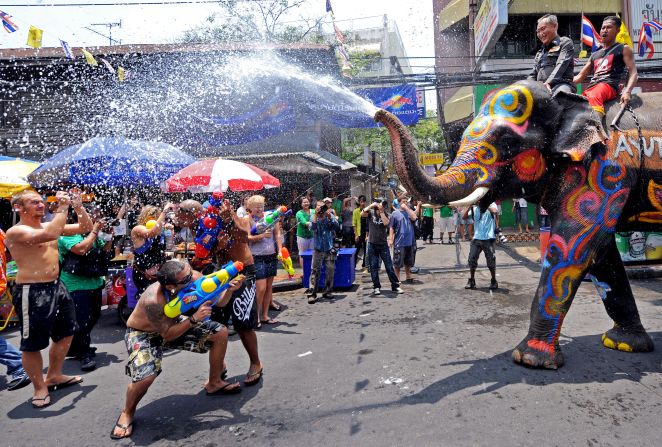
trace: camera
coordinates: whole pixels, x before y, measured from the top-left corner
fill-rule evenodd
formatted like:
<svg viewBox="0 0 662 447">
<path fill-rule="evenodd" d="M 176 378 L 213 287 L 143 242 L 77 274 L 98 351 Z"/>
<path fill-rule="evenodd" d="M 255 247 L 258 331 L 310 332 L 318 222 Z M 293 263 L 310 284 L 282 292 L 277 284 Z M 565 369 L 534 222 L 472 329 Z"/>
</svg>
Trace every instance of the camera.
<svg viewBox="0 0 662 447">
<path fill-rule="evenodd" d="M 319 214 L 323 214 L 327 212 L 328 208 L 329 207 L 325 204 L 321 206 L 319 210 Z"/>
</svg>

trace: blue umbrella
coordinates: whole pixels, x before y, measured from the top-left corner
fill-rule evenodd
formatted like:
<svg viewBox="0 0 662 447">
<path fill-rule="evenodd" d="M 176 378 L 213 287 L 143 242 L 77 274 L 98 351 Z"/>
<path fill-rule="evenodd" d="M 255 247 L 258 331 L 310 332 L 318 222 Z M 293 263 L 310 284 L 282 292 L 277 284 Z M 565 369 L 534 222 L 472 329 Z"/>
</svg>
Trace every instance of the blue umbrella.
<svg viewBox="0 0 662 447">
<path fill-rule="evenodd" d="M 46 187 L 67 184 L 97 186 L 125 187 L 148 186 L 157 187 L 173 174 L 184 167 L 196 161 L 195 158 L 175 147 L 165 143 L 144 141 L 121 138 L 103 138 L 97 137 L 77 145 L 71 146 L 54 155 L 28 176 L 29 183 L 36 187 Z"/>
</svg>

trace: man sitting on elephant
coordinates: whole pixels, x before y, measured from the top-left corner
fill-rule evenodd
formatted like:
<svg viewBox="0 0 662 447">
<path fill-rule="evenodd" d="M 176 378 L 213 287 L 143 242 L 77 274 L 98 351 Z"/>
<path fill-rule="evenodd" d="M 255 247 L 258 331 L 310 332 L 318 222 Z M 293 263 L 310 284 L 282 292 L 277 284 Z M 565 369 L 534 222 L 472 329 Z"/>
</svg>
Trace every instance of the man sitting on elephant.
<svg viewBox="0 0 662 447">
<path fill-rule="evenodd" d="M 527 79 L 543 82 L 546 88 L 554 93 L 560 90 L 570 93 L 575 93 L 576 89 L 573 84 L 574 60 L 575 54 L 573 41 L 567 37 L 559 37 L 558 32 L 558 21 L 556 15 L 546 14 L 538 20 L 536 32 L 538 38 L 542 44 L 534 59 L 534 66 Z"/>
<path fill-rule="evenodd" d="M 638 78 L 633 52 L 629 46 L 616 42 L 616 37 L 621 27 L 621 19 L 615 16 L 607 16 L 603 21 L 600 33 L 603 43 L 603 47 L 592 54 L 587 63 L 573 80 L 576 85 L 581 82 L 592 72 L 594 72 L 588 87 L 582 94 L 588 99 L 590 105 L 601 117 L 605 115 L 604 103 L 615 98 L 618 94 L 619 84 L 624 76 L 627 67 L 628 76 L 627 82 L 621 93 L 620 103 L 625 106 L 630 102 L 633 88 Z"/>
</svg>

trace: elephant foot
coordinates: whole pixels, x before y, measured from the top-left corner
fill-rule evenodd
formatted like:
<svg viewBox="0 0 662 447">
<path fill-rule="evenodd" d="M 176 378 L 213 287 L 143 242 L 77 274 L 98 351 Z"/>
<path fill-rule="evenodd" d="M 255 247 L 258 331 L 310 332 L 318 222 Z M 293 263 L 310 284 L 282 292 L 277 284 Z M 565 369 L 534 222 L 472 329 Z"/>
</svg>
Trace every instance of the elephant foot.
<svg viewBox="0 0 662 447">
<path fill-rule="evenodd" d="M 555 345 L 539 340 L 525 338 L 512 352 L 512 358 L 514 362 L 528 367 L 550 369 L 556 370 L 564 364 L 564 358 L 558 345 Z"/>
<path fill-rule="evenodd" d="M 641 325 L 636 327 L 627 329 L 619 326 L 615 326 L 611 329 L 602 335 L 602 341 L 605 347 L 616 350 L 627 352 L 650 352 L 654 350 L 654 345 L 650 337 Z"/>
</svg>

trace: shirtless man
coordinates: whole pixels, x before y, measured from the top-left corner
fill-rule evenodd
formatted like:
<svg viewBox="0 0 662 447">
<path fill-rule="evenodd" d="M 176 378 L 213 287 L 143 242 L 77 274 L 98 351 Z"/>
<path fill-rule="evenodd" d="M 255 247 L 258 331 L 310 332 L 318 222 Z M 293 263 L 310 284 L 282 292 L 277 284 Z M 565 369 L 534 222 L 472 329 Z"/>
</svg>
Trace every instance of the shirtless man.
<svg viewBox="0 0 662 447">
<path fill-rule="evenodd" d="M 227 347 L 228 333 L 226 327 L 217 322 L 207 319 L 211 315 L 212 309 L 208 303 L 203 303 L 191 317 L 168 318 L 164 313 L 164 305 L 181 290 L 201 276 L 199 272 L 192 270 L 188 263 L 180 260 L 169 260 L 162 265 L 157 274 L 157 282 L 149 286 L 141 296 L 136 307 L 127 322 L 125 341 L 129 355 L 126 373 L 132 379 L 127 388 L 125 406 L 109 436 L 113 439 L 122 439 L 132 435 L 136 408 L 140 401 L 161 371 L 161 361 L 163 354 L 163 348 L 183 350 L 199 353 L 209 352 L 209 377 L 204 385 L 207 395 L 226 395 L 235 394 L 241 391 L 239 384 L 226 382 L 222 378 L 224 359 Z M 242 285 L 242 277 L 236 277 L 217 305 L 226 305 L 233 292 Z"/>
<path fill-rule="evenodd" d="M 262 377 L 263 367 L 259 357 L 257 337 L 255 332 L 258 322 L 256 295 L 256 285 L 254 260 L 248 245 L 248 236 L 251 230 L 251 217 L 238 217 L 229 201 L 225 200 L 221 210 L 221 217 L 225 226 L 229 232 L 229 237 L 220 237 L 215 255 L 220 266 L 230 261 L 240 261 L 244 263 L 243 273 L 245 277 L 243 286 L 234 293 L 228 305 L 220 308 L 215 308 L 211 318 L 227 325 L 231 316 L 233 326 L 239 335 L 243 345 L 249 356 L 250 364 L 244 383 L 245 386 L 256 385 Z"/>
<path fill-rule="evenodd" d="M 83 379 L 79 376 L 71 377 L 62 374 L 62 366 L 73 336 L 77 329 L 74 303 L 59 279 L 58 237 L 86 233 L 92 230 L 93 223 L 83 207 L 80 193 L 72 196 L 64 192 L 56 192 L 58 204 L 54 219 L 47 223 L 41 223 L 46 208 L 42 197 L 34 191 L 23 191 L 13 197 L 11 203 L 20 218 L 19 223 L 7 231 L 6 244 L 17 264 L 18 271 L 13 291 L 14 305 L 17 311 L 21 328 L 21 348 L 23 366 L 33 383 L 34 391 L 31 402 L 34 408 L 44 408 L 52 403 L 49 391 L 81 383 Z M 49 366 L 45 379 L 43 375 L 43 362 L 41 351 L 49 346 L 49 338 L 53 340 L 49 354 Z M 78 216 L 78 224 L 66 224 L 70 204 Z"/>
</svg>

